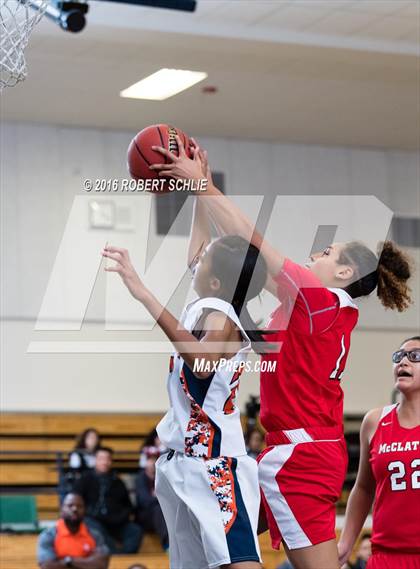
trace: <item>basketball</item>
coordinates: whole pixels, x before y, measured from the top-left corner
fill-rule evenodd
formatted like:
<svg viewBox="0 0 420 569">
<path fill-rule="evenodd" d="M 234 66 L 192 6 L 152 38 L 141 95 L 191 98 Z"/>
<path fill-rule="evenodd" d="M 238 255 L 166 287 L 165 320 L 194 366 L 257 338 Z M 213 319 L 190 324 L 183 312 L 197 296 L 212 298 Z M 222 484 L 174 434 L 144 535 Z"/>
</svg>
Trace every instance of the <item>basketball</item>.
<svg viewBox="0 0 420 569">
<path fill-rule="evenodd" d="M 175 136 L 178 135 L 182 141 L 186 150 L 188 156 L 192 157 L 191 147 L 191 143 L 187 135 L 181 130 L 175 127 L 164 124 L 158 124 L 149 126 L 140 131 L 133 139 L 128 147 L 127 162 L 128 168 L 130 175 L 133 179 L 150 179 L 157 178 L 162 179 L 158 172 L 148 169 L 153 164 L 166 163 L 170 161 L 159 152 L 152 150 L 152 146 L 160 146 L 168 150 L 178 156 L 178 145 Z"/>
</svg>

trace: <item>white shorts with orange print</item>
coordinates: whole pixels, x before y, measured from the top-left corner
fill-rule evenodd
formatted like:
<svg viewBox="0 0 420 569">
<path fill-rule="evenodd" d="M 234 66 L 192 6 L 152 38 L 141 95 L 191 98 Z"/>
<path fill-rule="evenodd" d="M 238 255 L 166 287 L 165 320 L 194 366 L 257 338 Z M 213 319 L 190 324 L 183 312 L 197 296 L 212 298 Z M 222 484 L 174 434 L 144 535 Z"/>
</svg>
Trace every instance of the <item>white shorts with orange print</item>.
<svg viewBox="0 0 420 569">
<path fill-rule="evenodd" d="M 208 459 L 193 457 L 172 451 L 159 458 L 156 464 L 156 493 L 164 515 L 169 534 L 170 569 L 213 569 L 222 565 L 244 561 L 261 561 L 257 535 L 257 530 L 260 500 L 257 463 L 247 455 L 235 458 L 223 457 Z"/>
</svg>

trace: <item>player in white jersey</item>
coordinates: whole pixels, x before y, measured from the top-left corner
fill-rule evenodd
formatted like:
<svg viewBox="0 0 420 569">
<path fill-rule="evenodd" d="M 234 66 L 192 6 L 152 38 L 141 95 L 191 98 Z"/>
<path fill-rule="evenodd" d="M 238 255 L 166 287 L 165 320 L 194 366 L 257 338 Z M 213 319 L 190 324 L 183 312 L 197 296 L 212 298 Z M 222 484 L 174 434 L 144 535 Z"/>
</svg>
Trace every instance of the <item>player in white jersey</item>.
<svg viewBox="0 0 420 569">
<path fill-rule="evenodd" d="M 263 290 L 267 276 L 266 264 L 257 248 L 238 236 L 223 236 L 206 246 L 209 235 L 202 236 L 203 225 L 198 224 L 199 212 L 197 203 L 190 252 L 195 259 L 193 286 L 200 299 L 186 307 L 180 323 L 165 309 L 144 285 L 132 266 L 126 250 L 110 246 L 104 248 L 103 255 L 116 261 L 116 265 L 105 270 L 118 272 L 133 296 L 145 306 L 177 349 L 171 358 L 168 385 L 171 408 L 157 427 L 160 439 L 171 450 L 157 461 L 156 492 L 168 526 L 171 569 L 204 569 L 220 567 L 244 569 L 261 568 L 257 532 L 260 496 L 256 461 L 247 456 L 236 399 L 241 371 L 251 346 L 261 352 L 263 337 L 247 311 L 246 304 Z M 200 252 L 197 256 L 193 248 L 198 245 Z M 201 361 L 201 371 L 196 371 Z"/>
</svg>

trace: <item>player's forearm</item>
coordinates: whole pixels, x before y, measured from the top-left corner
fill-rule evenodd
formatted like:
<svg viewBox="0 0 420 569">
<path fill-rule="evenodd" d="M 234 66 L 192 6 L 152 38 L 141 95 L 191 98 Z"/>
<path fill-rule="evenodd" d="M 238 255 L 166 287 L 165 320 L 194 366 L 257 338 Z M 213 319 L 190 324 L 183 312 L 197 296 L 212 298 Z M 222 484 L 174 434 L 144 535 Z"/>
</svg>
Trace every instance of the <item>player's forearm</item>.
<svg viewBox="0 0 420 569">
<path fill-rule="evenodd" d="M 190 236 L 188 255 L 188 266 L 191 266 L 194 260 L 207 246 L 210 243 L 211 239 L 210 225 L 206 209 L 204 203 L 200 200 L 194 198 L 193 213 L 193 218 Z"/>
<path fill-rule="evenodd" d="M 259 248 L 262 241 L 262 237 L 259 233 L 255 231 L 255 226 L 237 206 L 217 189 L 217 187 L 212 184 L 210 182 L 204 195 L 198 196 L 198 200 L 204 203 L 211 217 L 224 234 L 233 234 L 238 235 L 251 242 Z"/>
<path fill-rule="evenodd" d="M 212 363 L 217 362 L 225 351 L 225 346 L 220 343 L 205 344 L 205 342 L 201 342 L 182 326 L 178 320 L 165 308 L 159 302 L 149 290 L 139 299 L 180 354 L 192 371 L 193 369 L 195 360 L 202 360 Z"/>
<path fill-rule="evenodd" d="M 374 492 L 361 486 L 356 483 L 356 484 L 351 492 L 347 503 L 344 526 L 343 530 L 340 537 L 340 541 L 350 552 L 353 547 L 369 513 L 374 499 Z"/>
<path fill-rule="evenodd" d="M 210 183 L 206 192 L 197 198 L 204 202 L 207 209 L 212 220 L 222 233 L 239 235 L 251 243 L 260 250 L 267 264 L 268 271 L 272 276 L 276 276 L 282 268 L 285 258 L 283 254 L 272 247 L 256 229 L 254 225 L 240 209 L 240 208 L 220 192 L 214 185 Z"/>
</svg>

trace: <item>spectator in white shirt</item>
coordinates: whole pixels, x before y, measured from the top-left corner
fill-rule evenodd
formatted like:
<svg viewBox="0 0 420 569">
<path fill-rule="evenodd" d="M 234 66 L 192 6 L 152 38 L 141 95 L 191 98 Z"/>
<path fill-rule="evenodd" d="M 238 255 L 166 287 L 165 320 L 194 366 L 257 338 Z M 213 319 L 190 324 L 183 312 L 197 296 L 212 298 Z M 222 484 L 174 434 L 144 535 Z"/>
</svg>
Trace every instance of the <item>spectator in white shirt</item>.
<svg viewBox="0 0 420 569">
<path fill-rule="evenodd" d="M 95 428 L 88 428 L 80 434 L 76 441 L 75 448 L 71 453 L 69 459 L 69 467 L 74 470 L 83 471 L 95 468 L 95 455 L 97 448 L 101 446 L 101 437 Z"/>
</svg>

